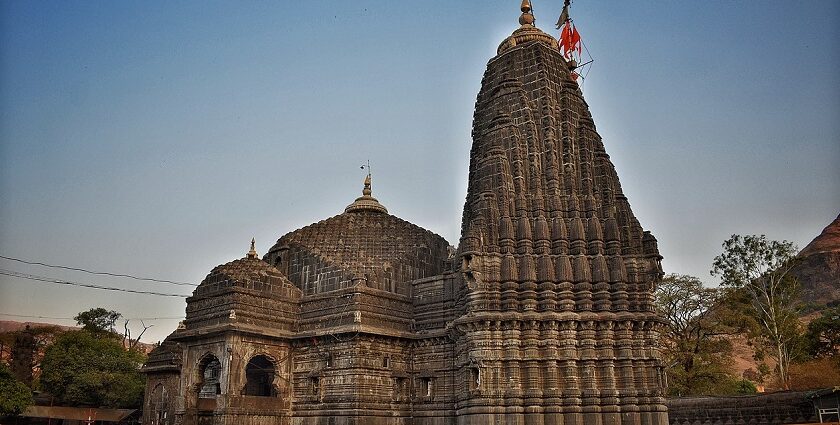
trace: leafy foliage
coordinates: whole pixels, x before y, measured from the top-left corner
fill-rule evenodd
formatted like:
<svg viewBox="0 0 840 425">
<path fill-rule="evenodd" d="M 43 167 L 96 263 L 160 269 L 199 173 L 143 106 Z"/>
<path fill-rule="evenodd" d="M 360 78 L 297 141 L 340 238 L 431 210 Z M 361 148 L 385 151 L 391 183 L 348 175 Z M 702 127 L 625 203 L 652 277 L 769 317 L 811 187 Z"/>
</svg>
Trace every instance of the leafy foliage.
<svg viewBox="0 0 840 425">
<path fill-rule="evenodd" d="M 29 406 L 33 404 L 33 400 L 31 390 L 23 383 L 15 379 L 8 368 L 4 364 L 0 363 L 0 416 L 9 415 L 17 415 L 23 412 Z"/>
<path fill-rule="evenodd" d="M 805 336 L 806 343 L 809 355 L 815 358 L 823 358 L 840 355 L 840 306 L 824 310 L 821 316 L 815 319 L 809 323 Z"/>
<path fill-rule="evenodd" d="M 794 256 L 798 250 L 790 241 L 770 241 L 763 235 L 759 236 L 751 235 L 745 236 L 734 235 L 723 243 L 723 253 L 715 257 L 711 274 L 721 276 L 723 286 L 737 290 L 746 296 L 745 301 L 751 308 L 746 310 L 757 325 L 757 340 L 767 348 L 767 355 L 776 361 L 779 380 L 785 389 L 789 389 L 789 367 L 797 354 L 800 344 L 800 333 L 798 317 L 798 297 L 799 285 L 790 272 L 795 264 Z"/>
<path fill-rule="evenodd" d="M 754 383 L 747 379 L 742 379 L 735 382 L 735 394 L 753 394 L 757 393 L 757 388 Z"/>
<path fill-rule="evenodd" d="M 142 396 L 144 385 L 144 378 L 138 371 L 145 357 L 138 352 L 126 350 L 116 337 L 106 336 L 85 330 L 65 332 L 47 349 L 43 359 L 41 380 L 42 388 L 52 394 L 62 403 L 72 405 L 87 405 L 117 408 L 138 408 L 142 403 Z"/>
<path fill-rule="evenodd" d="M 56 325 L 38 325 L 30 328 L 30 331 L 34 337 L 37 348 L 42 348 L 51 343 L 55 338 L 59 334 L 64 331 L 61 327 Z M 0 332 L 0 361 L 8 363 L 11 359 L 11 354 L 14 347 L 16 338 L 23 330 Z"/>
<path fill-rule="evenodd" d="M 86 330 L 95 333 L 107 333 L 105 332 L 115 333 L 115 323 L 122 315 L 118 312 L 101 308 L 93 308 L 87 311 L 80 313 L 73 319 Z"/>
<path fill-rule="evenodd" d="M 15 356 L 22 356 L 29 357 L 29 362 L 32 369 L 31 375 L 36 381 L 40 374 L 40 363 L 46 348 L 49 345 L 64 331 L 60 326 L 52 325 L 38 325 L 25 330 L 8 331 L 0 333 L 0 362 L 11 365 L 16 361 Z M 28 332 L 32 337 L 34 344 L 27 347 L 21 347 L 16 343 L 20 341 L 20 337 L 23 332 Z M 32 351 L 30 352 L 23 351 L 24 349 Z"/>
<path fill-rule="evenodd" d="M 656 302 L 658 311 L 667 322 L 661 341 L 667 368 L 669 394 L 679 396 L 710 394 L 728 394 L 736 392 L 735 379 L 728 371 L 727 360 L 732 350 L 731 343 L 724 337 L 728 330 L 712 310 L 720 301 L 721 291 L 715 288 L 704 288 L 702 282 L 696 277 L 684 275 L 670 274 L 665 277 L 656 288 Z"/>
</svg>

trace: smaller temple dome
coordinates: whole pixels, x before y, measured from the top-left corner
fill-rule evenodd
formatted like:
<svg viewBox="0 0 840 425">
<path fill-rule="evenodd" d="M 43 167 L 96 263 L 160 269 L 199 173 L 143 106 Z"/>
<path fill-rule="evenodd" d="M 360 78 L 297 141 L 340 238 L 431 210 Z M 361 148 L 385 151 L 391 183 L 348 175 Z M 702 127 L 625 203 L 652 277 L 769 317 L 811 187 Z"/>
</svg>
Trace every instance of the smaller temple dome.
<svg viewBox="0 0 840 425">
<path fill-rule="evenodd" d="M 229 287 L 236 286 L 259 290 L 265 290 L 274 285 L 292 285 L 281 272 L 274 267 L 259 258 L 255 249 L 255 240 L 252 239 L 249 252 L 242 258 L 217 266 L 209 273 L 194 292 L 193 296 L 199 296 Z"/>
<path fill-rule="evenodd" d="M 146 373 L 152 372 L 173 371 L 180 371 L 182 365 L 181 350 L 180 345 L 171 339 L 172 335 L 169 335 L 163 342 L 158 344 L 148 355 L 147 360 L 141 370 Z"/>
<path fill-rule="evenodd" d="M 361 197 L 357 198 L 354 202 L 346 207 L 345 213 L 366 211 L 384 213 L 388 212 L 386 208 L 382 205 L 379 202 L 376 198 L 372 197 L 371 182 L 371 175 L 369 174 L 365 177 L 364 186 Z"/>
<path fill-rule="evenodd" d="M 291 332 L 298 313 L 301 291 L 278 270 L 258 257 L 252 240 L 250 251 L 242 258 L 215 267 L 206 277 L 187 300 L 186 316 L 183 329 L 179 327 L 179 332 L 187 333 L 199 331 L 203 332 L 225 326 L 235 326 L 241 329 L 270 329 L 275 332 Z"/>
</svg>

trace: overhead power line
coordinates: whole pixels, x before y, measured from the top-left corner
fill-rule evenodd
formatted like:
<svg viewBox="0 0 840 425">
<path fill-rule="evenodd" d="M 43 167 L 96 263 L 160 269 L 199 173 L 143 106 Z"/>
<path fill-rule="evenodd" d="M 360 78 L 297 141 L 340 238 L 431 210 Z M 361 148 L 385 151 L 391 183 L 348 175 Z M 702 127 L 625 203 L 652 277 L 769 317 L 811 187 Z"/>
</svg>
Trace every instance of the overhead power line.
<svg viewBox="0 0 840 425">
<path fill-rule="evenodd" d="M 68 281 L 41 276 L 27 274 L 5 269 L 0 269 L 0 275 L 3 275 L 42 282 L 58 284 L 74 286 L 113 291 L 150 295 L 186 298 L 189 296 L 187 295 L 176 294 L 151 291 L 144 291 L 120 288 L 111 287 L 93 284 Z"/>
<path fill-rule="evenodd" d="M 50 319 L 57 320 L 76 320 L 75 317 L 58 317 L 50 316 L 28 315 L 10 314 L 4 313 L 0 313 L 0 316 L 14 317 L 27 318 Z M 179 317 L 150 317 L 124 318 L 128 320 L 181 320 L 185 317 L 181 316 Z"/>
<path fill-rule="evenodd" d="M 96 271 L 73 267 L 58 265 L 54 265 L 41 262 L 31 261 L 0 255 L 0 258 L 11 261 L 32 265 L 75 271 L 97 275 L 128 278 L 138 280 L 185 286 L 191 286 L 196 287 L 198 284 L 151 278 L 140 277 L 127 274 Z"/>
<path fill-rule="evenodd" d="M 58 320 L 74 320 L 73 318 L 63 317 L 44 316 L 30 315 L 22 315 L 14 314 L 0 313 L 0 316 L 16 317 L 25 318 L 51 319 Z"/>
</svg>

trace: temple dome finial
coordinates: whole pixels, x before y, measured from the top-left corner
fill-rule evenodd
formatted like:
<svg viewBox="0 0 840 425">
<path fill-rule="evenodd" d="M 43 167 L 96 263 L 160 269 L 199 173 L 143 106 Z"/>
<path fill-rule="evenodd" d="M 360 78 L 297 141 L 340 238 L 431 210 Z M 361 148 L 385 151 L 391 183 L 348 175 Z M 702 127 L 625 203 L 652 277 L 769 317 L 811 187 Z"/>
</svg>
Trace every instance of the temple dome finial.
<svg viewBox="0 0 840 425">
<path fill-rule="evenodd" d="M 368 174 L 365 179 L 364 182 L 364 187 L 362 193 L 365 196 L 371 196 L 372 192 L 371 187 L 371 176 L 372 175 Z"/>
<path fill-rule="evenodd" d="M 532 8 L 530 0 L 522 0 L 520 8 L 522 12 L 521 16 L 519 18 L 519 23 L 523 26 L 529 25 L 533 27 L 535 20 L 534 16 L 532 12 Z"/>
<path fill-rule="evenodd" d="M 255 249 L 255 238 L 252 238 L 252 239 L 249 252 L 247 254 L 247 258 L 256 258 L 259 256 L 258 255 Z"/>
<path fill-rule="evenodd" d="M 362 196 L 358 198 L 351 204 L 346 207 L 345 213 L 354 212 L 367 211 L 372 212 L 387 213 L 387 209 L 382 205 L 379 202 L 376 198 L 372 197 L 371 181 L 372 183 L 371 173 L 368 173 L 364 181 L 364 186 L 362 192 Z"/>
<path fill-rule="evenodd" d="M 535 41 L 538 41 L 548 45 L 553 49 L 558 49 L 556 40 L 551 36 L 543 32 L 534 25 L 535 21 L 530 0 L 522 0 L 520 8 L 522 12 L 518 22 L 522 25 L 501 43 L 497 50 L 497 54 L 501 54 L 519 45 Z"/>
</svg>

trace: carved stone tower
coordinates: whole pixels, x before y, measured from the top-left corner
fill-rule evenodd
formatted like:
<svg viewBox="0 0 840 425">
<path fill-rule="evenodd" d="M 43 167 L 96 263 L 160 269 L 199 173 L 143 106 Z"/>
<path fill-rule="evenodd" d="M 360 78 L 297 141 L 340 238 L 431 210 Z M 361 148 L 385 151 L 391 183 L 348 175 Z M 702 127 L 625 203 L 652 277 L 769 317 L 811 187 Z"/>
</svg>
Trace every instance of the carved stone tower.
<svg viewBox="0 0 840 425">
<path fill-rule="evenodd" d="M 500 44 L 497 56 L 489 61 L 476 102 L 473 126 L 468 192 L 463 214 L 459 255 L 461 271 L 466 287 L 459 303 L 464 314 L 453 323 L 459 334 L 455 358 L 466 380 L 470 373 L 477 382 L 458 402 L 459 424 L 497 423 L 582 424 L 667 424 L 662 371 L 656 340 L 660 321 L 654 310 L 652 292 L 662 273 L 656 239 L 643 229 L 633 214 L 573 74 L 574 62 L 565 60 L 555 39 L 535 27 L 528 0 L 522 4 L 521 26 Z"/>
</svg>

